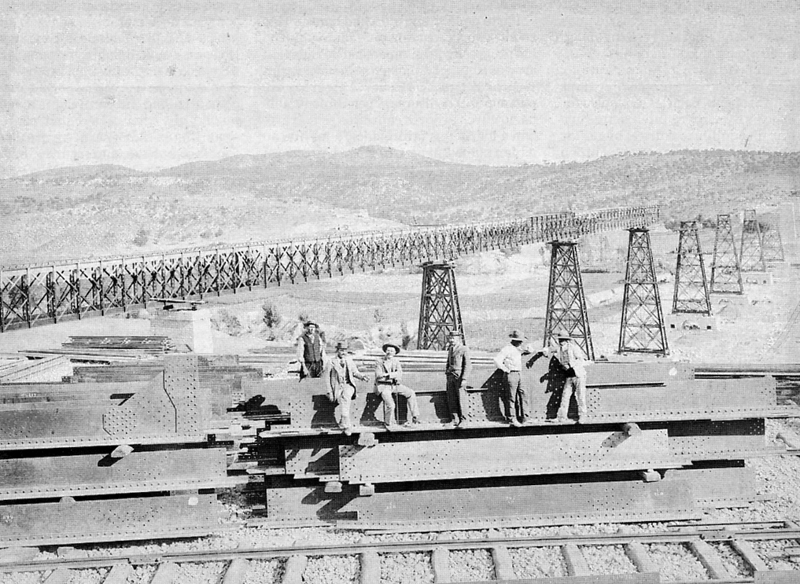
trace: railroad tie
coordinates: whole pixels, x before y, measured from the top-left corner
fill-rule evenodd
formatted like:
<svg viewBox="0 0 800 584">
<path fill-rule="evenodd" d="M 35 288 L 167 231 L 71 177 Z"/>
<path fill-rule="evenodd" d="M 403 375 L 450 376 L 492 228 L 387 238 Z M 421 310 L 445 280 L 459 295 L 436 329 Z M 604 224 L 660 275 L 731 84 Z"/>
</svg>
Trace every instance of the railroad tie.
<svg viewBox="0 0 800 584">
<path fill-rule="evenodd" d="M 150 583 L 151 584 L 171 584 L 177 581 L 179 573 L 178 566 L 173 562 L 166 562 L 159 565 Z"/>
<path fill-rule="evenodd" d="M 625 549 L 626 553 L 640 573 L 659 573 L 659 569 L 650 558 L 642 543 L 633 542 L 625 545 Z"/>
<path fill-rule="evenodd" d="M 43 582 L 43 584 L 67 584 L 71 577 L 70 570 L 64 567 L 55 569 Z"/>
<path fill-rule="evenodd" d="M 374 584 L 380 582 L 381 578 L 381 569 L 379 556 L 375 550 L 368 550 L 360 553 L 360 580 L 361 584 Z"/>
<path fill-rule="evenodd" d="M 133 573 L 133 569 L 129 562 L 113 565 L 103 582 L 103 584 L 126 584 Z"/>
<path fill-rule="evenodd" d="M 738 553 L 753 570 L 755 572 L 769 571 L 769 568 L 757 554 L 749 542 L 739 539 L 732 539 L 731 544 L 732 548 Z"/>
<path fill-rule="evenodd" d="M 688 542 L 690 547 L 709 574 L 712 579 L 724 580 L 730 578 L 730 575 L 724 566 L 718 554 L 714 548 L 704 541 L 700 540 L 693 540 Z"/>
<path fill-rule="evenodd" d="M 513 580 L 516 578 L 513 568 L 510 554 L 506 546 L 496 546 L 491 549 L 493 559 L 495 568 L 495 578 L 500 581 Z"/>
<path fill-rule="evenodd" d="M 432 555 L 432 567 L 434 574 L 434 580 L 435 584 L 450 584 L 451 580 L 449 561 L 449 550 L 445 548 L 434 548 Z"/>
<path fill-rule="evenodd" d="M 250 563 L 247 559 L 237 558 L 230 562 L 221 584 L 241 584 L 244 580 L 250 568 Z"/>
<path fill-rule="evenodd" d="M 567 544 L 562 547 L 562 553 L 567 566 L 569 576 L 587 576 L 591 574 L 586 560 L 583 554 L 576 544 Z"/>
<path fill-rule="evenodd" d="M 282 584 L 302 584 L 303 580 L 303 576 L 307 563 L 308 559 L 306 555 L 292 555 L 286 561 L 284 569 L 284 575 L 282 580 Z"/>
</svg>

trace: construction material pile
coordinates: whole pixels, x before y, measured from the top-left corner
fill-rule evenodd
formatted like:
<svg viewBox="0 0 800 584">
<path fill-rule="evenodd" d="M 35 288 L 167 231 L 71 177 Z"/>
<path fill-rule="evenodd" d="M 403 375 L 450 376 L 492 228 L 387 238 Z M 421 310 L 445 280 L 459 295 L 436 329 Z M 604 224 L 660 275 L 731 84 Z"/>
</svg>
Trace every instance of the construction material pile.
<svg viewBox="0 0 800 584">
<path fill-rule="evenodd" d="M 175 351 L 176 347 L 170 338 L 166 336 L 71 336 L 70 341 L 62 344 L 62 349 L 53 352 L 72 354 L 94 355 L 133 356 L 144 357 L 142 356 L 161 355 Z"/>
</svg>

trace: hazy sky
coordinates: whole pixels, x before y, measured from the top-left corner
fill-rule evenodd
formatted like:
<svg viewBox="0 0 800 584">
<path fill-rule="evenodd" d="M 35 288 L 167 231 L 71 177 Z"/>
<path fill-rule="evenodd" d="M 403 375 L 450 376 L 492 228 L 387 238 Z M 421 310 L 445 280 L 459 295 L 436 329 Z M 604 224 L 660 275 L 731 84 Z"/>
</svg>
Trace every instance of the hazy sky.
<svg viewBox="0 0 800 584">
<path fill-rule="evenodd" d="M 298 149 L 343 150 L 369 144 L 391 146 L 450 161 L 497 164 L 587 159 L 623 151 L 701 148 L 800 150 L 800 2 L 767 0 L 586 2 L 346 1 L 272 1 L 168 2 L 163 0 L 42 2 L 33 0 L 0 7 L 0 177 L 60 166 L 111 163 L 151 170 L 193 160 Z"/>
</svg>

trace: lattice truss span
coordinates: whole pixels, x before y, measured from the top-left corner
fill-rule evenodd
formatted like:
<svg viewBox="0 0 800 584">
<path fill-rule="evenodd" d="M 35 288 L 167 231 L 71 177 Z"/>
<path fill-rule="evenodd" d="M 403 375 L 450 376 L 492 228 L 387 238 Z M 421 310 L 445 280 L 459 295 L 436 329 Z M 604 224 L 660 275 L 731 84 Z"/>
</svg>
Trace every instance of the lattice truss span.
<svg viewBox="0 0 800 584">
<path fill-rule="evenodd" d="M 581 276 L 577 242 L 553 241 L 551 245 L 551 259 L 544 341 L 545 345 L 558 341 L 553 334 L 560 329 L 564 329 L 571 335 L 582 350 L 586 358 L 594 360 L 594 352 Z"/>
<path fill-rule="evenodd" d="M 657 279 L 654 267 L 649 231 L 643 228 L 630 230 L 619 344 L 618 349 L 619 353 L 637 352 L 667 355 L 669 351 Z"/>
<path fill-rule="evenodd" d="M 158 255 L 85 261 L 73 261 L 56 265 L 0 268 L 0 331 L 82 317 L 88 313 L 108 314 L 143 305 L 152 298 L 195 298 L 279 285 L 400 265 L 417 265 L 426 261 L 449 260 L 462 255 L 562 238 L 573 238 L 604 231 L 651 225 L 659 220 L 659 210 L 656 206 L 605 210 L 582 214 L 566 213 L 542 215 L 507 221 L 382 232 L 371 232 L 342 237 L 291 242 L 266 242 L 215 249 L 196 249 Z"/>
<path fill-rule="evenodd" d="M 715 293 L 722 293 L 743 294 L 743 287 L 739 255 L 735 245 L 735 241 L 732 229 L 731 218 L 730 214 L 718 214 L 717 220 L 713 258 L 712 262 L 710 292 Z"/>
<path fill-rule="evenodd" d="M 674 313 L 693 313 L 711 315 L 711 308 L 708 287 L 696 221 L 681 222 L 672 311 Z"/>
<path fill-rule="evenodd" d="M 451 331 L 458 331 L 463 333 L 463 327 L 454 273 L 453 265 L 445 262 L 437 263 L 423 263 L 423 276 L 418 333 L 418 349 L 442 350 L 446 348 L 448 340 L 448 336 Z"/>
<path fill-rule="evenodd" d="M 762 242 L 762 234 L 755 210 L 746 210 L 744 216 L 740 247 L 741 253 L 741 261 L 740 263 L 742 271 L 766 271 Z"/>
</svg>

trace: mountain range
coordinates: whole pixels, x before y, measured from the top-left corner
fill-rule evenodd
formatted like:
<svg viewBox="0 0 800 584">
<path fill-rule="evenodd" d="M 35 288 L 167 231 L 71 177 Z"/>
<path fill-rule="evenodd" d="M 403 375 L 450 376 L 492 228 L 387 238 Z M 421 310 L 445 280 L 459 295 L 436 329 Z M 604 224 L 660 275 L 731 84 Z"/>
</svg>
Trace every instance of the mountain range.
<svg viewBox="0 0 800 584">
<path fill-rule="evenodd" d="M 0 180 L 0 208 L 6 243 L 0 251 L 0 265 L 116 255 L 137 255 L 192 246 L 207 246 L 363 230 L 397 228 L 410 224 L 440 224 L 501 219 L 550 212 L 652 204 L 660 204 L 666 221 L 775 206 L 800 188 L 800 153 L 683 150 L 664 153 L 623 153 L 586 162 L 501 167 L 451 163 L 392 148 L 369 146 L 344 152 L 302 151 L 234 156 L 214 161 L 193 162 L 149 173 L 112 164 L 61 168 Z"/>
</svg>

